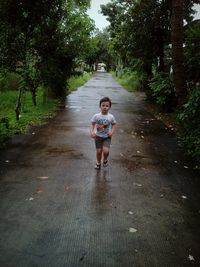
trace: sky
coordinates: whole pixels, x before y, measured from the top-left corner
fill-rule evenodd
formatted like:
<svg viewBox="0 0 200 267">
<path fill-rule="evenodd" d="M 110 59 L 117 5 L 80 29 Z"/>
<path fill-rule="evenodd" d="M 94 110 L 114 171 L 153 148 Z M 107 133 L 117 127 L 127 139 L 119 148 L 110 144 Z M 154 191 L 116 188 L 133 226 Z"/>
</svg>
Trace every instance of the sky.
<svg viewBox="0 0 200 267">
<path fill-rule="evenodd" d="M 87 12 L 90 17 L 94 20 L 97 28 L 99 28 L 99 30 L 104 30 L 102 29 L 106 27 L 110 24 L 109 23 L 106 19 L 106 17 L 101 14 L 100 11 L 101 10 L 100 5 L 105 4 L 106 4 L 111 1 L 109 0 L 91 0 L 91 7 Z M 197 5 L 198 4 L 194 5 L 195 10 L 199 12 L 195 15 L 195 19 L 200 19 L 200 6 L 199 4 Z"/>
<path fill-rule="evenodd" d="M 101 30 L 109 25 L 109 23 L 106 19 L 106 17 L 101 14 L 100 11 L 101 10 L 100 5 L 106 4 L 111 1 L 107 0 L 91 0 L 91 7 L 87 12 L 90 17 L 94 20 L 97 28 L 99 28 L 99 30 Z"/>
</svg>

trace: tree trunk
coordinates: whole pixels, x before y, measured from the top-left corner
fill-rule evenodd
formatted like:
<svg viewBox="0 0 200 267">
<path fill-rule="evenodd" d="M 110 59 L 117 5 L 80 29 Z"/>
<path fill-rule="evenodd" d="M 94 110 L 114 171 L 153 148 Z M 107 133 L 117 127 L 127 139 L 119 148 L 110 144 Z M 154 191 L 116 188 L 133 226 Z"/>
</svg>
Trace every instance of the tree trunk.
<svg viewBox="0 0 200 267">
<path fill-rule="evenodd" d="M 21 111 L 21 101 L 23 93 L 23 87 L 20 87 L 18 97 L 17 99 L 15 111 L 16 115 L 16 120 L 18 121 L 19 120 L 19 116 Z"/>
<path fill-rule="evenodd" d="M 31 88 L 32 102 L 35 107 L 37 105 L 36 96 L 36 88 L 34 87 L 35 88 Z"/>
<path fill-rule="evenodd" d="M 171 27 L 171 31 L 172 53 L 172 57 L 173 73 L 175 89 L 177 94 L 178 102 L 179 106 L 183 104 L 187 93 L 187 88 L 186 84 L 184 67 L 183 62 L 183 14 L 184 0 L 173 0 L 172 3 L 172 8 Z"/>
</svg>

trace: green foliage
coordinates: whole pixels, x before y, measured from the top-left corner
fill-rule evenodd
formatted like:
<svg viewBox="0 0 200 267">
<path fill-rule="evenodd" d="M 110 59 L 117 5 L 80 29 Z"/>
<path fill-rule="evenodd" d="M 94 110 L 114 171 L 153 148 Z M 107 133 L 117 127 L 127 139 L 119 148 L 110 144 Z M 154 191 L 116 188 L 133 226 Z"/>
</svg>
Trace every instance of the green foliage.
<svg viewBox="0 0 200 267">
<path fill-rule="evenodd" d="M 20 84 L 22 79 L 20 75 L 16 73 L 12 72 L 8 72 L 4 73 L 0 73 L 0 91 L 13 90 L 18 90 Z"/>
<path fill-rule="evenodd" d="M 151 93 L 156 103 L 166 110 L 169 109 L 171 109 L 173 101 L 175 97 L 174 87 L 173 84 L 172 80 L 172 76 L 165 73 L 155 71 L 152 79 L 150 80 L 149 85 L 151 89 Z"/>
<path fill-rule="evenodd" d="M 37 99 L 37 103 L 38 101 L 37 107 L 33 106 L 30 92 L 26 92 L 23 97 L 22 111 L 20 115 L 20 120 L 16 121 L 15 117 L 15 113 L 14 111 L 16 103 L 17 93 L 16 91 L 10 91 L 0 92 L 0 103 L 1 101 L 0 110 L 0 142 L 2 142 L 6 139 L 18 133 L 24 133 L 29 130 L 31 126 L 38 124 L 44 123 L 44 120 L 54 115 L 57 109 L 58 102 L 54 100 L 49 100 L 44 103 L 43 98 L 43 90 L 41 87 L 38 92 Z"/>
<path fill-rule="evenodd" d="M 0 15 L 0 45 L 1 49 L 0 54 L 1 66 L 11 71 L 16 71 L 17 65 L 23 66 L 23 77 L 25 86 L 31 87 L 30 89 L 35 88 L 35 81 L 37 84 L 39 73 L 41 79 L 40 84 L 43 84 L 51 90 L 51 95 L 55 97 L 64 97 L 66 80 L 70 75 L 73 68 L 73 63 L 76 58 L 81 56 L 89 41 L 91 33 L 94 27 L 93 24 L 85 12 L 90 1 L 79 1 L 47 0 L 43 1 L 37 0 L 33 2 L 24 0 L 20 1 L 9 0 L 1 2 Z M 34 58 L 34 66 L 31 66 L 29 58 Z M 33 73 L 33 67 L 37 72 Z"/>
<path fill-rule="evenodd" d="M 78 89 L 78 87 L 79 87 L 83 85 L 91 78 L 91 74 L 89 73 L 84 73 L 80 75 L 71 76 L 68 81 L 68 91 L 71 92 Z"/>
<path fill-rule="evenodd" d="M 132 67 L 131 63 L 133 58 L 137 58 L 143 61 L 144 64 L 148 66 L 144 70 L 148 74 L 149 70 L 149 66 L 151 66 L 153 60 L 156 56 L 156 52 L 155 50 L 157 39 L 155 33 L 155 29 L 158 27 L 164 30 L 168 26 L 164 22 L 167 15 L 167 11 L 163 8 L 161 2 L 152 0 L 150 1 L 124 1 L 118 0 L 116 1 L 102 6 L 102 13 L 107 16 L 111 24 L 109 30 L 111 34 L 113 47 L 116 51 L 122 60 L 122 61 L 125 66 Z M 159 21 L 162 16 L 163 21 Z"/>
<path fill-rule="evenodd" d="M 188 82 L 191 82 L 193 85 L 199 81 L 200 81 L 200 51 L 199 47 L 200 41 L 200 21 L 198 21 L 191 24 L 186 31 L 185 44 L 185 63 L 187 78 Z"/>
<path fill-rule="evenodd" d="M 129 91 L 131 92 L 133 91 L 140 90 L 142 87 L 142 82 L 143 78 L 141 74 L 138 73 L 140 72 L 134 71 L 130 70 L 132 69 L 126 68 L 121 70 L 115 73 L 117 81 L 125 88 Z"/>
<path fill-rule="evenodd" d="M 187 102 L 182 108 L 179 112 L 178 116 L 178 120 L 180 124 L 181 130 L 182 128 L 181 134 L 181 138 L 182 144 L 186 150 L 189 155 L 196 159 L 200 162 L 200 115 L 199 117 L 200 111 L 200 85 L 197 86 L 197 87 L 192 90 L 189 94 Z"/>
<path fill-rule="evenodd" d="M 111 47 L 110 36 L 109 32 L 105 29 L 102 32 L 98 30 L 97 31 L 96 30 L 94 35 L 91 39 L 87 47 L 84 52 L 83 57 L 83 58 L 88 65 L 92 66 L 95 64 L 93 63 L 98 63 L 102 62 L 106 64 L 106 69 L 109 71 L 112 67 L 112 66 L 116 64 L 115 59 L 115 57 L 113 51 Z"/>
</svg>

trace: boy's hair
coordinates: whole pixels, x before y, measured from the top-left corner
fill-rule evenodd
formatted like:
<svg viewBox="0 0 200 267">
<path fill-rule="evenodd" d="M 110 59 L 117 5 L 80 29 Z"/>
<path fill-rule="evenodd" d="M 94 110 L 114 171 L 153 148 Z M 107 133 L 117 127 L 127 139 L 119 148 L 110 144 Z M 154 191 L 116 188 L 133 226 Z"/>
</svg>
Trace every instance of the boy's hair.
<svg viewBox="0 0 200 267">
<path fill-rule="evenodd" d="M 110 106 L 110 108 L 112 104 L 110 98 L 108 97 L 104 97 L 100 100 L 99 105 L 100 107 L 103 101 L 104 102 L 109 102 Z"/>
</svg>

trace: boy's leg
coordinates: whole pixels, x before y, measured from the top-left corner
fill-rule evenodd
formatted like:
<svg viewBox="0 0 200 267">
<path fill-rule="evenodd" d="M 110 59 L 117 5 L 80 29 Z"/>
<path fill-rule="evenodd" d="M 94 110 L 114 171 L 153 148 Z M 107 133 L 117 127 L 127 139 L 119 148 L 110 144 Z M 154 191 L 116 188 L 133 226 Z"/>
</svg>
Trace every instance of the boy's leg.
<svg viewBox="0 0 200 267">
<path fill-rule="evenodd" d="M 99 165 L 101 162 L 102 157 L 102 153 L 103 149 L 101 148 L 96 148 L 96 160 Z"/>
<path fill-rule="evenodd" d="M 109 138 L 105 139 L 105 140 L 103 144 L 103 164 L 105 168 L 108 164 L 108 158 L 110 149 L 111 139 L 112 138 Z"/>
<path fill-rule="evenodd" d="M 98 137 L 95 138 L 96 154 L 96 162 L 97 164 L 101 164 L 102 155 L 103 149 L 103 142 L 102 138 Z"/>
<path fill-rule="evenodd" d="M 110 151 L 109 147 L 104 146 L 103 149 L 103 160 L 105 163 L 108 159 L 109 153 L 109 149 Z"/>
</svg>

